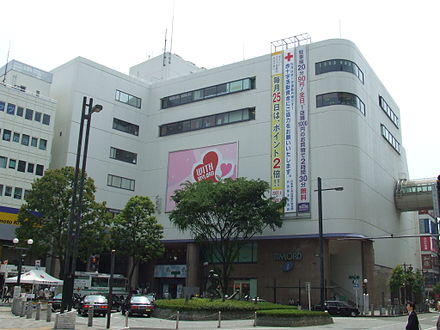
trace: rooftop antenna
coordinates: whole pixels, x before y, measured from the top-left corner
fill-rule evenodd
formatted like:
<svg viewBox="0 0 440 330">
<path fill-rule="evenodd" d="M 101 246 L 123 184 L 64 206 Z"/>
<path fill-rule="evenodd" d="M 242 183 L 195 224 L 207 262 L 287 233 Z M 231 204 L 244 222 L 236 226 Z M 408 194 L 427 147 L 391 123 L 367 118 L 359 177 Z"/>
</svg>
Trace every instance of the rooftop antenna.
<svg viewBox="0 0 440 330">
<path fill-rule="evenodd" d="M 339 19 L 339 38 L 342 38 L 341 26 L 342 24 L 341 23 L 341 19 Z"/>
<path fill-rule="evenodd" d="M 167 35 L 167 30 L 166 28 L 165 33 L 164 46 L 163 53 L 164 51 L 163 56 L 163 66 L 166 66 L 166 51 Z"/>
<path fill-rule="evenodd" d="M 172 46 L 173 39 L 173 35 L 174 17 L 175 1 L 176 0 L 173 0 L 172 18 L 171 34 L 170 41 L 170 49 L 169 54 L 170 52 L 169 58 L 169 63 L 168 61 L 169 65 L 171 62 Z"/>
<path fill-rule="evenodd" d="M 6 62 L 4 75 L 3 80 L 2 82 L 5 83 L 7 72 L 7 68 L 9 60 L 9 56 L 10 52 L 11 41 L 9 41 L 8 51 L 7 56 Z"/>
</svg>

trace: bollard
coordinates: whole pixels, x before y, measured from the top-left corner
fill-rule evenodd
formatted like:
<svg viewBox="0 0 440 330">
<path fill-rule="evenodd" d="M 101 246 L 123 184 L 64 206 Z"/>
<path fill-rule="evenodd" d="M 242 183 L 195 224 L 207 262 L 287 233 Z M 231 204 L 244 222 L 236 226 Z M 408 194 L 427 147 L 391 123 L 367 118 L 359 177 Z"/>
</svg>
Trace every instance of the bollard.
<svg viewBox="0 0 440 330">
<path fill-rule="evenodd" d="M 176 319 L 176 329 L 178 329 L 179 325 L 180 312 L 178 311 L 177 310 Z"/>
<path fill-rule="evenodd" d="M 40 320 L 41 307 L 41 303 L 39 301 L 36 306 L 36 311 L 35 320 Z"/>
<path fill-rule="evenodd" d="M 94 309 L 92 304 L 88 309 L 88 326 L 91 327 L 93 326 L 93 319 Z"/>
<path fill-rule="evenodd" d="M 20 313 L 20 317 L 24 317 L 25 316 L 26 308 L 26 304 L 24 300 L 22 300 L 21 303 Z"/>
<path fill-rule="evenodd" d="M 374 316 L 374 306 L 375 305 L 371 304 L 371 310 L 370 308 L 371 312 L 371 316 Z"/>
<path fill-rule="evenodd" d="M 221 311 L 219 311 L 218 314 L 218 324 L 217 328 L 221 328 Z"/>
<path fill-rule="evenodd" d="M 256 327 L 257 321 L 257 313 L 255 310 L 254 315 L 254 321 L 253 326 Z"/>
<path fill-rule="evenodd" d="M 47 322 L 51 322 L 52 306 L 52 304 L 50 303 L 47 304 L 47 309 L 46 320 Z"/>
<path fill-rule="evenodd" d="M 31 302 L 29 302 L 27 303 L 26 312 L 26 317 L 27 319 L 31 319 L 32 317 L 33 307 Z"/>
<path fill-rule="evenodd" d="M 125 327 L 128 328 L 128 312 L 126 312 L 125 315 Z"/>
</svg>

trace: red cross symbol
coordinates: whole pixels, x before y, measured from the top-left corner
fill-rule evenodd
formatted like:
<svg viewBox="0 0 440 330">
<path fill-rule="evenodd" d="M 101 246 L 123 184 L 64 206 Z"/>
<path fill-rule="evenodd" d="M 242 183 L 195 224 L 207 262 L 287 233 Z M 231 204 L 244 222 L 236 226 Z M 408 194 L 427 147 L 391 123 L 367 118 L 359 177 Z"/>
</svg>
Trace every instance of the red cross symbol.
<svg viewBox="0 0 440 330">
<path fill-rule="evenodd" d="M 289 63 L 290 61 L 293 57 L 293 56 L 290 52 L 287 54 L 288 55 L 284 57 Z"/>
</svg>

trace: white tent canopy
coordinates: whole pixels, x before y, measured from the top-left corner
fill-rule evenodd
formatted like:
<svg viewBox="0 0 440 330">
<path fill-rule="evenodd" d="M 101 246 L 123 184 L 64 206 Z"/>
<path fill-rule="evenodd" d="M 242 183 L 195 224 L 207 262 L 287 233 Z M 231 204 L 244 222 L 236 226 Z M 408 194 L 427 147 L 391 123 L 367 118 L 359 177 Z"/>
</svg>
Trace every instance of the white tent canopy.
<svg viewBox="0 0 440 330">
<path fill-rule="evenodd" d="M 35 285 L 39 284 L 46 285 L 59 286 L 63 285 L 63 281 L 56 278 L 52 276 L 41 270 L 31 270 L 21 275 L 20 282 L 20 283 L 27 284 L 31 284 Z M 6 278 L 5 283 L 9 284 L 13 283 L 17 283 L 17 276 L 14 277 Z"/>
</svg>

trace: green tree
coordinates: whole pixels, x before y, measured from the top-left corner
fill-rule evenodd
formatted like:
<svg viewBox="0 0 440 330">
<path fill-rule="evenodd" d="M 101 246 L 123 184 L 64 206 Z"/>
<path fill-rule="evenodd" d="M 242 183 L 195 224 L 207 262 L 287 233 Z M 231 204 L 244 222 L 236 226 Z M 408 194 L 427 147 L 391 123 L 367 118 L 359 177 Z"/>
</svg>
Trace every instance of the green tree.
<svg viewBox="0 0 440 330">
<path fill-rule="evenodd" d="M 25 195 L 25 203 L 21 206 L 18 216 L 19 227 L 15 230 L 18 238 L 24 241 L 29 238 L 33 238 L 32 253 L 37 256 L 42 257 L 47 255 L 60 261 L 60 269 L 63 270 L 68 227 L 69 222 L 72 196 L 72 189 L 74 177 L 74 167 L 66 167 L 59 169 L 46 170 L 44 176 L 34 181 L 31 190 Z M 96 203 L 94 195 L 96 189 L 93 180 L 85 175 L 83 198 L 81 214 L 79 246 L 78 257 L 83 260 L 87 259 L 91 252 L 99 252 L 105 249 L 108 235 L 108 227 L 110 215 L 106 210 L 105 203 Z"/>
<path fill-rule="evenodd" d="M 117 250 L 117 253 L 131 257 L 132 259 L 131 267 L 128 272 L 130 287 L 134 289 L 134 284 L 132 281 L 133 274 L 136 267 L 141 261 L 145 262 L 161 256 L 164 251 L 163 245 L 160 241 L 163 236 L 163 226 L 158 223 L 154 215 L 155 209 L 154 205 L 148 197 L 142 196 L 133 196 L 128 201 L 121 213 L 116 217 L 111 230 L 112 247 Z"/>
<path fill-rule="evenodd" d="M 389 284 L 391 292 L 395 295 L 399 297 L 399 300 L 403 303 L 405 303 L 405 300 L 414 300 L 414 296 L 419 294 L 423 292 L 424 286 L 424 278 L 422 273 L 418 270 L 414 271 L 412 267 L 404 265 L 397 265 L 393 270 L 392 274 L 389 280 Z"/>
<path fill-rule="evenodd" d="M 240 248 L 250 240 L 254 235 L 262 233 L 264 229 L 268 227 L 273 230 L 282 226 L 282 211 L 286 201 L 276 202 L 271 198 L 265 197 L 270 187 L 267 182 L 260 180 L 251 180 L 244 178 L 228 179 L 220 182 L 202 181 L 194 183 L 186 182 L 181 189 L 176 191 L 172 197 L 176 204 L 175 208 L 170 215 L 170 221 L 182 231 L 189 231 L 197 241 L 206 245 L 210 254 L 210 258 L 221 267 L 215 271 L 221 276 L 220 286 L 222 297 L 226 292 L 233 263 L 237 258 Z"/>
</svg>

